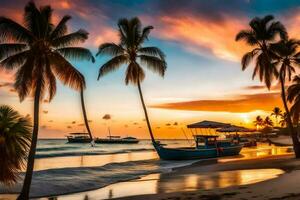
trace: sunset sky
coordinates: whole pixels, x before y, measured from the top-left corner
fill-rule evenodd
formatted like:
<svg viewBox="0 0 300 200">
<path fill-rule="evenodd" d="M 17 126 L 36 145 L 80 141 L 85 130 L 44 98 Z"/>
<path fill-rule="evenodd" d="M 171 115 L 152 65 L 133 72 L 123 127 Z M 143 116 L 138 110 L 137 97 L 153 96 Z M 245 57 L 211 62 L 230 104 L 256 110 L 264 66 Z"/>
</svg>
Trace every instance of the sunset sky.
<svg viewBox="0 0 300 200">
<path fill-rule="evenodd" d="M 285 25 L 291 37 L 300 38 L 300 1 L 294 0 L 277 0 L 275 4 L 273 0 L 230 0 L 226 1 L 216 0 L 203 1 L 193 0 L 188 1 L 184 0 L 138 0 L 134 1 L 118 0 L 63 0 L 59 1 L 41 0 L 35 0 L 36 4 L 41 5 L 50 4 L 54 10 L 53 20 L 55 24 L 62 16 L 67 14 L 73 17 L 69 24 L 70 30 L 86 29 L 90 34 L 88 41 L 82 45 L 89 48 L 95 55 L 98 45 L 104 42 L 118 42 L 117 27 L 118 18 L 130 18 L 136 16 L 140 18 L 144 26 L 149 25 L 155 26 L 144 46 L 157 46 L 166 54 L 168 67 L 164 79 L 150 71 L 146 71 L 146 78 L 142 85 L 155 135 L 158 138 L 180 138 L 184 137 L 181 130 L 189 123 L 205 120 L 213 120 L 231 123 L 238 125 L 251 126 L 254 119 L 258 114 L 264 116 L 270 113 L 274 106 L 282 106 L 276 81 L 270 92 L 256 79 L 252 80 L 252 65 L 244 73 L 241 69 L 240 61 L 241 57 L 249 48 L 242 42 L 235 42 L 234 38 L 239 30 L 247 28 L 249 20 L 256 16 L 262 17 L 268 14 L 272 14 Z M 86 104 L 92 130 L 95 136 L 106 136 L 108 126 L 114 134 L 125 136 L 129 135 L 148 139 L 148 135 L 142 109 L 136 86 L 126 86 L 124 82 L 124 66 L 119 70 L 97 81 L 98 69 L 109 57 L 97 57 L 95 64 L 84 62 L 72 62 L 85 76 L 87 81 Z M 43 102 L 40 114 L 41 122 L 40 137 L 47 138 L 63 137 L 69 132 L 80 131 L 84 130 L 80 104 L 80 98 L 78 93 L 60 84 L 53 102 Z M 7 104 L 12 106 L 23 114 L 32 114 L 33 108 L 33 102 L 31 98 L 27 98 L 24 102 L 20 103 L 17 95 L 11 87 L 13 80 L 13 72 L 0 71 L 0 92 L 1 104 Z M 23 9 L 27 1 L 21 0 L 0 0 L 0 14 L 22 23 L 23 15 Z"/>
</svg>

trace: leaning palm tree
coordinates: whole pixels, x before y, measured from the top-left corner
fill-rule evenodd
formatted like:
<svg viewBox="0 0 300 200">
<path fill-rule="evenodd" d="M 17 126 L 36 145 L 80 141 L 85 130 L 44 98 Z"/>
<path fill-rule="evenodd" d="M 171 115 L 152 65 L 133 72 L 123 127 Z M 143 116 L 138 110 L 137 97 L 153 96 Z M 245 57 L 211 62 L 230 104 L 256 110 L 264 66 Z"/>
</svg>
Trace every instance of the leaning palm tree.
<svg viewBox="0 0 300 200">
<path fill-rule="evenodd" d="M 274 109 L 272 111 L 271 116 L 274 116 L 276 121 L 276 125 L 278 125 L 278 117 L 282 116 L 282 110 L 278 107 L 274 107 Z"/>
<path fill-rule="evenodd" d="M 300 158 L 300 143 L 298 137 L 297 131 L 294 129 L 292 120 L 288 105 L 287 106 L 286 90 L 285 86 L 286 80 L 291 81 L 291 77 L 292 75 L 295 71 L 295 67 L 299 67 L 300 65 L 300 54 L 297 50 L 299 46 L 299 41 L 291 39 L 286 39 L 288 40 L 282 40 L 276 43 L 270 45 L 270 49 L 274 52 L 274 65 L 278 67 L 279 69 L 279 80 L 281 87 L 281 95 L 283 104 L 285 109 L 287 120 L 287 124 L 290 131 L 293 142 L 293 146 L 295 154 L 297 158 Z"/>
<path fill-rule="evenodd" d="M 252 123 L 257 127 L 255 128 L 260 129 L 262 126 L 263 128 L 264 122 L 264 120 L 260 117 L 262 116 L 257 116 L 254 122 Z"/>
<path fill-rule="evenodd" d="M 81 88 L 80 90 L 80 94 L 81 104 L 83 115 L 85 126 L 88 133 L 91 141 L 91 145 L 94 146 L 94 143 L 92 133 L 90 129 L 88 120 L 85 107 L 84 94 L 84 88 Z"/>
<path fill-rule="evenodd" d="M 18 199 L 28 199 L 33 172 L 34 160 L 38 135 L 39 121 L 39 110 L 40 102 L 47 94 L 50 102 L 56 93 L 56 77 L 64 84 L 76 90 L 79 90 L 85 87 L 85 83 L 84 78 L 81 73 L 74 68 L 66 59 L 75 59 L 80 60 L 84 59 L 94 61 L 91 52 L 84 48 L 73 46 L 80 42 L 84 42 L 88 37 L 88 33 L 82 29 L 68 34 L 66 23 L 70 20 L 71 16 L 64 16 L 57 25 L 52 24 L 52 10 L 50 6 L 43 6 L 38 9 L 33 2 L 29 2 L 25 7 L 24 20 L 24 24 L 22 25 L 6 17 L 0 17 L 0 41 L 6 41 L 11 43 L 4 43 L 0 44 L 0 67 L 9 70 L 16 70 L 14 87 L 18 93 L 21 102 L 28 96 L 33 96 L 34 102 L 34 117 L 32 139 L 27 165 L 27 169 L 23 186 L 21 193 Z"/>
<path fill-rule="evenodd" d="M 16 183 L 19 176 L 19 172 L 24 168 L 26 159 L 29 150 L 31 138 L 31 123 L 29 118 L 21 116 L 19 113 L 8 106 L 2 105 L 0 108 L 0 150 L 1 154 L 0 159 L 0 182 L 9 185 Z"/>
<path fill-rule="evenodd" d="M 273 78 L 278 76 L 278 73 L 275 67 L 271 64 L 272 58 L 272 53 L 269 48 L 271 43 L 275 41 L 278 34 L 282 40 L 287 38 L 287 33 L 285 27 L 278 21 L 273 21 L 274 17 L 269 15 L 262 18 L 256 17 L 249 22 L 250 29 L 240 31 L 236 36 L 236 41 L 244 40 L 247 44 L 253 48 L 253 50 L 247 53 L 243 56 L 241 61 L 242 65 L 242 70 L 244 70 L 248 67 L 252 60 L 255 60 L 255 65 L 252 77 L 254 80 L 255 76 L 259 76 L 260 81 L 265 83 L 268 89 L 270 89 Z"/>
<path fill-rule="evenodd" d="M 264 126 L 267 127 L 273 127 L 273 122 L 270 118 L 270 117 L 267 116 L 264 120 L 263 123 Z"/>
<path fill-rule="evenodd" d="M 142 93 L 141 84 L 145 77 L 145 73 L 141 65 L 145 65 L 149 69 L 154 72 L 157 72 L 159 75 L 164 76 L 167 65 L 165 61 L 165 55 L 159 48 L 155 47 L 142 47 L 143 43 L 147 40 L 150 32 L 153 28 L 152 26 L 148 26 L 142 29 L 141 21 L 136 17 L 131 19 L 120 19 L 118 23 L 120 39 L 120 44 L 110 43 L 105 43 L 100 45 L 97 55 L 106 54 L 112 56 L 112 59 L 107 62 L 100 67 L 98 79 L 103 76 L 117 69 L 126 63 L 127 67 L 125 77 L 125 82 L 127 86 L 130 83 L 137 85 L 147 124 L 152 142 L 155 143 L 155 141 L 151 127 L 145 104 Z"/>
<path fill-rule="evenodd" d="M 290 111 L 294 124 L 297 123 L 298 123 L 299 119 L 300 109 L 300 75 L 296 75 L 293 79 L 293 84 L 288 87 L 287 92 L 287 98 L 290 103 L 292 103 L 292 108 L 291 106 Z"/>
</svg>

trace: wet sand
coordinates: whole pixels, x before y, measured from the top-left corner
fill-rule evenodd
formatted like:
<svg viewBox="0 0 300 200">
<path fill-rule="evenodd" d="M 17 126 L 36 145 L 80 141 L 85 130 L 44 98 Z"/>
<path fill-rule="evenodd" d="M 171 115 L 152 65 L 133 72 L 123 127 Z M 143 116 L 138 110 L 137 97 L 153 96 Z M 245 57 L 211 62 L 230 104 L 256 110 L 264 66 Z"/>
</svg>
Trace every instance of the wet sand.
<svg viewBox="0 0 300 200">
<path fill-rule="evenodd" d="M 228 179 L 230 180 L 242 177 L 234 176 L 232 172 L 243 172 L 245 170 L 254 170 L 252 174 L 247 174 L 250 175 L 243 178 L 250 180 L 248 183 L 234 186 L 227 185 L 227 187 L 223 187 L 215 186 L 211 188 L 206 188 L 200 185 L 197 189 L 190 191 L 177 191 L 165 192 L 158 189 L 164 186 L 158 186 L 157 194 L 139 195 L 121 198 L 117 198 L 115 199 L 130 200 L 159 200 L 174 199 L 178 200 L 189 199 L 219 200 L 220 199 L 225 200 L 229 199 L 240 200 L 257 199 L 278 200 L 282 199 L 291 200 L 300 200 L 300 160 L 294 159 L 292 155 L 285 155 L 281 156 L 272 156 L 259 159 L 243 160 L 213 164 L 201 165 L 201 163 L 197 163 L 190 166 L 181 168 L 169 173 L 165 174 L 165 180 L 162 182 L 168 182 L 172 185 L 172 176 L 186 176 L 190 174 L 205 174 L 222 172 L 231 178 Z M 257 180 L 251 183 L 253 175 Z M 260 169 L 264 169 L 263 173 L 259 173 Z M 285 173 L 278 173 L 280 169 Z M 261 176 L 262 179 L 267 178 L 264 180 L 259 180 Z M 219 182 L 217 184 L 223 184 L 225 183 Z"/>
</svg>

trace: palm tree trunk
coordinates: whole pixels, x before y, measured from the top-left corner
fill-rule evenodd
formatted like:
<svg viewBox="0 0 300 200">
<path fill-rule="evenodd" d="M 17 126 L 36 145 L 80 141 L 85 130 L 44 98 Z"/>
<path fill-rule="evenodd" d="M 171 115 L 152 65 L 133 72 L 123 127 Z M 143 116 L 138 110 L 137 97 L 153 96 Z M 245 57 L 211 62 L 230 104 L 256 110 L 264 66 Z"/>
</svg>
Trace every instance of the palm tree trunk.
<svg viewBox="0 0 300 200">
<path fill-rule="evenodd" d="M 138 83 L 137 82 L 140 97 L 144 112 L 146 120 L 146 121 L 150 135 L 151 139 L 153 144 L 155 144 L 155 140 L 153 134 L 150 122 L 148 116 L 147 109 L 145 105 L 144 100 L 142 93 L 140 82 L 139 80 Z"/>
<path fill-rule="evenodd" d="M 92 132 L 91 134 L 90 128 L 89 126 L 87 117 L 86 112 L 84 100 L 84 92 L 82 88 L 80 92 L 81 99 L 81 103 L 83 115 L 86 128 L 88 132 L 89 136 L 91 140 L 91 142 L 93 141 Z"/>
<path fill-rule="evenodd" d="M 24 181 L 21 193 L 20 194 L 17 199 L 18 200 L 28 200 L 29 198 L 30 188 L 32 179 L 34 164 L 34 160 L 36 149 L 37 140 L 38 136 L 39 122 L 39 106 L 40 100 L 41 86 L 41 82 L 39 81 L 36 88 L 34 100 L 34 123 L 33 128 L 32 139 L 29 154 L 27 163 L 27 167 Z"/>
<path fill-rule="evenodd" d="M 291 117 L 288 106 L 287 105 L 285 90 L 284 81 L 284 79 L 281 74 L 280 77 L 281 91 L 281 95 L 283 103 L 287 116 L 287 124 L 292 138 L 294 151 L 295 152 L 295 156 L 296 158 L 300 158 L 300 142 L 299 142 L 297 133 L 294 128 L 293 125 L 291 118 Z"/>
</svg>

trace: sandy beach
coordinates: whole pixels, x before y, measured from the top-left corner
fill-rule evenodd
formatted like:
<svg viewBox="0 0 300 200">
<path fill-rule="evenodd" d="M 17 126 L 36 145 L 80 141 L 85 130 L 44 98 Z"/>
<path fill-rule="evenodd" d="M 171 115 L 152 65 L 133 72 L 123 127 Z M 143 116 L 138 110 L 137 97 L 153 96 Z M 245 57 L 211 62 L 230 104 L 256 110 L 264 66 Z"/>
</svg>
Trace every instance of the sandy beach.
<svg viewBox="0 0 300 200">
<path fill-rule="evenodd" d="M 233 161 L 215 164 L 213 163 L 196 163 L 190 166 L 177 169 L 165 175 L 170 180 L 175 176 L 186 176 L 192 174 L 200 174 L 214 172 L 212 173 L 217 173 L 221 171 L 230 174 L 234 171 L 239 170 L 254 170 L 255 176 L 257 179 L 254 183 L 244 184 L 237 186 L 222 187 L 225 183 L 221 183 L 213 189 L 197 188 L 196 190 L 188 191 L 182 191 L 166 193 L 160 192 L 158 189 L 157 194 L 142 195 L 120 198 L 115 199 L 132 200 L 136 200 L 147 199 L 151 200 L 160 199 L 162 200 L 171 199 L 177 200 L 182 199 L 209 199 L 213 200 L 224 199 L 238 199 L 242 200 L 251 199 L 266 199 L 273 200 L 286 199 L 295 200 L 300 198 L 300 188 L 299 184 L 300 176 L 300 160 L 294 159 L 292 155 L 285 155 L 283 156 L 275 156 L 239 161 Z M 259 173 L 259 169 L 269 169 L 269 172 L 275 176 L 265 177 Z M 282 173 L 278 173 L 278 170 L 282 170 Z M 262 179 L 267 178 L 267 180 L 259 180 Z M 234 180 L 234 177 L 230 178 Z M 168 182 L 166 179 L 164 182 Z"/>
</svg>

